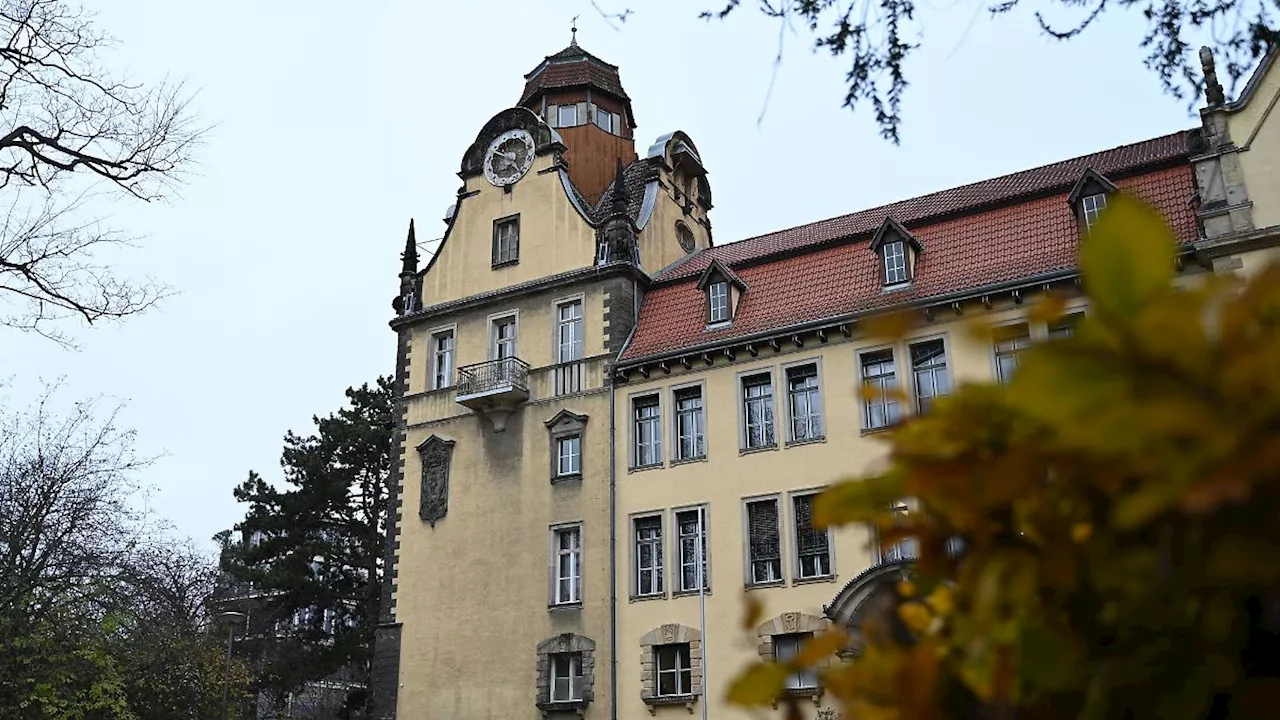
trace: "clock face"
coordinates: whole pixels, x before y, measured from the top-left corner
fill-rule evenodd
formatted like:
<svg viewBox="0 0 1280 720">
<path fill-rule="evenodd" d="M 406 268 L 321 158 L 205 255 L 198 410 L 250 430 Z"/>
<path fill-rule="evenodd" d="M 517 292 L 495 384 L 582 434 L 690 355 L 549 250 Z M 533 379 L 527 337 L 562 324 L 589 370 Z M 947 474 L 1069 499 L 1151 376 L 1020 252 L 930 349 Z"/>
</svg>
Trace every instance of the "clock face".
<svg viewBox="0 0 1280 720">
<path fill-rule="evenodd" d="M 494 139 L 487 151 L 484 163 L 484 173 L 489 182 L 496 186 L 512 185 L 525 175 L 531 166 L 534 155 L 534 140 L 526 130 L 516 129 L 506 132 Z"/>
</svg>

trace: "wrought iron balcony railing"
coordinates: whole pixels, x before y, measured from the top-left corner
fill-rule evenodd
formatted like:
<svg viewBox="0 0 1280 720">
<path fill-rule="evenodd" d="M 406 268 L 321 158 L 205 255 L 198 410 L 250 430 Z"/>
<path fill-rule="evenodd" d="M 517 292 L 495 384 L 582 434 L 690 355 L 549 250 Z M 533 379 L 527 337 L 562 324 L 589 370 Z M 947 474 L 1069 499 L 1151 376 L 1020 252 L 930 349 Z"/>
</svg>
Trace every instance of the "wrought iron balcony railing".
<svg viewBox="0 0 1280 720">
<path fill-rule="evenodd" d="M 508 357 L 459 367 L 456 389 L 457 401 L 461 403 L 465 398 L 497 394 L 523 394 L 527 399 L 529 365 L 518 358 Z"/>
</svg>

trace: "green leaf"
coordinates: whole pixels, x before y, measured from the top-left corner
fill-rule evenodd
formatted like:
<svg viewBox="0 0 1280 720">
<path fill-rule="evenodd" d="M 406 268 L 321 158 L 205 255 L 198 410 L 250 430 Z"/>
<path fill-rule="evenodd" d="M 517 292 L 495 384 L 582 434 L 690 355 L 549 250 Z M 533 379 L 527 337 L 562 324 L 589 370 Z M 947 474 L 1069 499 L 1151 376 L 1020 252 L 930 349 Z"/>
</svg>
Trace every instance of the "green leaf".
<svg viewBox="0 0 1280 720">
<path fill-rule="evenodd" d="M 742 706 L 758 706 L 770 704 L 778 697 L 782 690 L 789 672 L 786 667 L 773 663 L 757 663 L 749 667 L 734 679 L 727 694 L 728 701 L 732 704 Z"/>
<path fill-rule="evenodd" d="M 1086 291 L 1096 305 L 1115 318 L 1127 318 L 1156 293 L 1169 286 L 1174 270 L 1174 240 L 1171 232 L 1158 212 L 1138 199 L 1120 192 L 1108 199 L 1108 205 L 1091 231 L 1082 241 L 1079 261 Z"/>
</svg>

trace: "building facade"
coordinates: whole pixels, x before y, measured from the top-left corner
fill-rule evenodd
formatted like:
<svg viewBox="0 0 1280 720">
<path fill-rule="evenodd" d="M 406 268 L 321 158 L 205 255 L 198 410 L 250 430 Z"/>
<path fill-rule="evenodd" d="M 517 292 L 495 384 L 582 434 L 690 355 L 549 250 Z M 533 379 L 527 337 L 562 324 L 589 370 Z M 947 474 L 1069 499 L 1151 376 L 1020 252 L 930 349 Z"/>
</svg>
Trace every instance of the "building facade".
<svg viewBox="0 0 1280 720">
<path fill-rule="evenodd" d="M 462 186 L 437 253 L 420 269 L 411 223 L 395 310 L 401 429 L 396 521 L 387 542 L 393 578 L 376 647 L 372 689 L 377 717 L 411 719 L 684 716 L 747 717 L 722 701 L 730 679 L 751 659 L 787 657 L 806 636 L 836 623 L 852 630 L 850 647 L 829 662 L 857 662 L 857 619 L 911 563 L 911 545 L 883 546 L 868 528 L 814 529 L 812 500 L 825 486 L 884 461 L 886 431 L 964 382 L 1001 382 L 1016 370 L 1019 349 L 1063 333 L 1088 309 L 1080 290 L 1075 250 L 1114 192 L 1132 192 L 1159 209 L 1175 232 L 1182 283 L 1212 272 L 1254 273 L 1277 255 L 1279 235 L 1280 121 L 1272 116 L 1280 86 L 1273 50 L 1235 101 L 1227 102 L 1208 54 L 1202 126 L 990 180 L 732 243 L 712 243 L 708 173 L 693 141 L 680 131 L 662 135 L 641 156 L 634 143 L 635 115 L 616 68 L 572 44 L 533 69 L 517 106 L 494 115 L 462 156 Z M 884 344 L 865 336 L 866 319 L 891 310 L 912 310 L 917 324 L 901 343 Z M 1064 319 L 1048 324 L 1028 320 L 1028 301 L 1049 290 L 1071 296 Z M 788 685 L 813 715 L 833 716 L 816 676 L 796 676 Z M 755 594 L 766 612 L 758 628 L 741 630 L 744 592 Z M 864 384 L 905 389 L 905 402 L 859 393 Z M 995 328 L 994 343 L 974 340 L 973 327 Z"/>
</svg>

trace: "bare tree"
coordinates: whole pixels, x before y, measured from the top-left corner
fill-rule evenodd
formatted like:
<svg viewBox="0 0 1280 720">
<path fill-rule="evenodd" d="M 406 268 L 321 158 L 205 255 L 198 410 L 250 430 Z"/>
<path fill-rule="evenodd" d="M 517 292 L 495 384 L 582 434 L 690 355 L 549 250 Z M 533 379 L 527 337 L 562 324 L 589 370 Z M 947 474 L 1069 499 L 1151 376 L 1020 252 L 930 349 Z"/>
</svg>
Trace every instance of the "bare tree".
<svg viewBox="0 0 1280 720">
<path fill-rule="evenodd" d="M 151 307 L 167 291 L 151 280 L 138 282 L 119 277 L 95 257 L 98 252 L 128 244 L 129 238 L 88 214 L 89 200 L 106 194 L 151 202 L 166 197 L 180 178 L 205 130 L 196 124 L 183 85 L 164 83 L 148 87 L 118 76 L 103 64 L 103 55 L 115 43 L 93 25 L 93 16 L 63 0 L 0 0 L 0 194 L 4 216 L 0 223 L 0 324 L 35 332 L 69 345 L 70 341 L 58 322 L 75 316 L 91 324 L 102 319 L 120 319 Z"/>
</svg>

